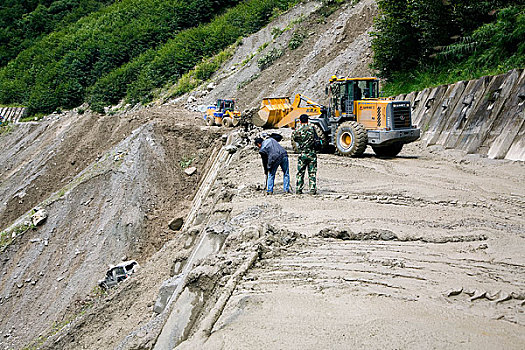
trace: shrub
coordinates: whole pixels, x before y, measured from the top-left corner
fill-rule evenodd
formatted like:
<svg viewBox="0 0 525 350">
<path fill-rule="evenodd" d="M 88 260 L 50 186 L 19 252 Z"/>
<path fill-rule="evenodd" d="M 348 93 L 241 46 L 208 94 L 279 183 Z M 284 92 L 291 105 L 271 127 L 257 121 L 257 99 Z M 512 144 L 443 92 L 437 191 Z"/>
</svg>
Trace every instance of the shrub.
<svg viewBox="0 0 525 350">
<path fill-rule="evenodd" d="M 283 49 L 279 48 L 274 48 L 268 52 L 258 59 L 257 63 L 259 68 L 259 69 L 263 70 L 271 66 L 275 60 L 276 60 L 281 57 L 284 53 Z"/>
</svg>

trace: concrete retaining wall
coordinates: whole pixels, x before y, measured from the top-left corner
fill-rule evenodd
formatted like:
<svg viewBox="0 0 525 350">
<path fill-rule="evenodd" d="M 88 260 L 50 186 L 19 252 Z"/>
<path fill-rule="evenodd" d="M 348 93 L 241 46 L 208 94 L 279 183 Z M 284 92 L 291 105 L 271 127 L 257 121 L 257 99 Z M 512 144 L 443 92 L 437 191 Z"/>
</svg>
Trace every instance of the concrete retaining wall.
<svg viewBox="0 0 525 350">
<path fill-rule="evenodd" d="M 15 123 L 18 123 L 21 118 L 26 115 L 27 109 L 28 108 L 20 107 L 0 107 L 0 115 L 4 117 L 8 121 Z"/>
<path fill-rule="evenodd" d="M 412 115 L 413 123 L 420 127 L 422 132 L 422 140 L 425 145 L 437 144 L 449 148 L 455 148 L 464 150 L 469 153 L 477 153 L 484 154 L 491 158 L 525 161 L 525 70 L 513 70 L 508 73 L 496 76 L 487 76 L 476 80 L 462 81 L 449 85 L 444 85 L 405 95 L 399 95 L 395 99 L 409 100 L 412 105 Z"/>
</svg>

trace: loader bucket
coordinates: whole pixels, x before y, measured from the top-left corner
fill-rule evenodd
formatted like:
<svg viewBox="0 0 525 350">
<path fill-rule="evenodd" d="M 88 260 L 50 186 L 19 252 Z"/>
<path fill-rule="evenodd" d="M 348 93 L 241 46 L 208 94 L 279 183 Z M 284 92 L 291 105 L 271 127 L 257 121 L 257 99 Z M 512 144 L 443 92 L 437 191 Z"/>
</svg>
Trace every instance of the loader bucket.
<svg viewBox="0 0 525 350">
<path fill-rule="evenodd" d="M 273 97 L 271 98 L 264 98 L 262 102 L 261 107 L 257 114 L 253 116 L 252 120 L 253 124 L 260 127 L 271 128 L 275 128 L 277 125 L 293 108 L 290 102 L 290 97 Z"/>
</svg>

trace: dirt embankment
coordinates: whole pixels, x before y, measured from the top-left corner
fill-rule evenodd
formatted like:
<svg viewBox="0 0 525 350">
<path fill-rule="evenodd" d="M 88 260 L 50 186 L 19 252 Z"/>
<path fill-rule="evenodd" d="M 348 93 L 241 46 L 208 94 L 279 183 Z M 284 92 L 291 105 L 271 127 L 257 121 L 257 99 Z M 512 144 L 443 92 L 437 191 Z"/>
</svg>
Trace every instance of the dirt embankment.
<svg viewBox="0 0 525 350">
<path fill-rule="evenodd" d="M 200 116 L 170 107 L 156 107 L 120 116 L 68 115 L 36 125 L 22 125 L 11 134 L 2 137 L 8 146 L 7 151 L 12 157 L 2 158 L 3 166 L 9 169 L 2 184 L 3 202 L 7 204 L 3 218 L 14 218 L 46 198 L 55 191 L 56 199 L 47 203 L 48 218 L 44 225 L 30 230 L 19 236 L 2 253 L 0 264 L 0 301 L 3 315 L 0 326 L 2 347 L 18 348 L 46 333 L 52 325 L 64 322 L 78 311 L 78 306 L 90 301 L 90 295 L 110 264 L 116 264 L 124 258 L 135 259 L 142 264 L 176 234 L 168 228 L 169 219 L 186 214 L 210 155 L 219 140 L 221 133 L 204 127 Z M 9 195 L 17 190 L 25 193 L 22 203 L 12 205 Z M 198 168 L 191 176 L 185 174 L 184 168 L 190 166 Z"/>
</svg>

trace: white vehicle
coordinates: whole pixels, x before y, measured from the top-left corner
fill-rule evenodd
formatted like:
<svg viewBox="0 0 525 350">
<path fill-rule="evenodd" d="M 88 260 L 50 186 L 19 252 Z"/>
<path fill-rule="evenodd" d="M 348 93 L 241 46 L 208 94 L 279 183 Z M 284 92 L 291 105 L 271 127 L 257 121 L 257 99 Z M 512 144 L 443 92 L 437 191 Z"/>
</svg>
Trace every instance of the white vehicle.
<svg viewBox="0 0 525 350">
<path fill-rule="evenodd" d="M 117 265 L 110 267 L 106 274 L 105 279 L 99 281 L 98 283 L 100 287 L 106 290 L 116 285 L 127 278 L 136 271 L 140 267 L 138 263 L 134 260 L 129 260 L 131 261 L 126 261 Z"/>
</svg>

